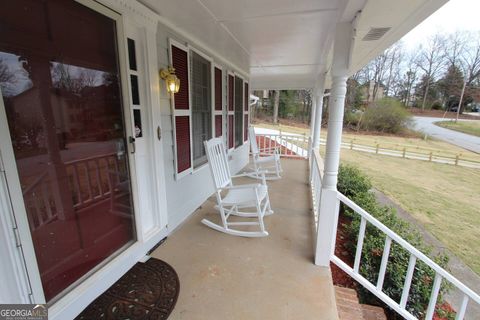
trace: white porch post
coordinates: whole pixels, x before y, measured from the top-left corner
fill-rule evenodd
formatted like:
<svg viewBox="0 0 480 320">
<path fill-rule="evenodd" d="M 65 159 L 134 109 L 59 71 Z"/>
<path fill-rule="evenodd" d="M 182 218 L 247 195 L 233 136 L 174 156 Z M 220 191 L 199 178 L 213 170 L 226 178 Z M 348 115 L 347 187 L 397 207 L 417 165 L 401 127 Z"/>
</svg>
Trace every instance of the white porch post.
<svg viewBox="0 0 480 320">
<path fill-rule="evenodd" d="M 337 198 L 337 179 L 340 157 L 340 152 L 343 123 L 344 107 L 346 92 L 346 83 L 348 76 L 348 70 L 350 58 L 350 48 L 353 42 L 352 31 L 352 27 L 350 23 L 342 23 L 337 25 L 334 47 L 334 58 L 332 70 L 332 84 L 329 107 L 328 131 L 325 158 L 324 177 L 323 177 L 318 221 L 315 264 L 326 267 L 329 266 L 331 254 L 333 254 L 335 241 L 339 206 L 339 201 Z"/>
<path fill-rule="evenodd" d="M 325 82 L 325 75 L 321 75 L 320 82 L 315 93 L 314 101 L 316 101 L 315 116 L 314 126 L 312 126 L 313 133 L 312 142 L 312 149 L 317 149 L 320 145 L 320 141 L 321 125 L 323 109 L 323 102 Z"/>
</svg>

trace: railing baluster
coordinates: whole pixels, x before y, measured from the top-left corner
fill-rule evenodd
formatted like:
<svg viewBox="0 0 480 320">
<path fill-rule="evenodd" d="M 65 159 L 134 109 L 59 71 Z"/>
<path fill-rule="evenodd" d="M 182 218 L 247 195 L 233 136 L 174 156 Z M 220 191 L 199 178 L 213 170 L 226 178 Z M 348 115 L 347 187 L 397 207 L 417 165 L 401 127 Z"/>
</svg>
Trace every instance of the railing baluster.
<svg viewBox="0 0 480 320">
<path fill-rule="evenodd" d="M 83 204 L 83 202 L 81 192 L 80 183 L 76 164 L 74 164 L 72 165 L 74 180 L 74 187 L 77 192 L 77 198 L 78 196 L 77 203 L 74 203 L 74 205 L 79 204 Z"/>
<path fill-rule="evenodd" d="M 390 237 L 386 236 L 384 248 L 381 262 L 379 274 L 377 284 L 377 289 L 381 291 L 382 291 L 385 275 L 388 262 L 389 255 L 391 246 L 391 241 L 392 241 Z"/>
<path fill-rule="evenodd" d="M 99 193 L 99 197 L 101 197 L 104 195 L 103 192 L 103 188 L 101 179 L 100 170 L 99 160 L 97 159 L 96 158 L 94 162 L 95 166 L 95 170 L 97 182 Z"/>
<path fill-rule="evenodd" d="M 434 281 L 431 294 L 430 299 L 425 318 L 425 320 L 430 320 L 432 319 L 434 314 L 437 301 L 438 295 L 441 285 L 442 280 L 442 276 L 436 272 L 435 275 Z"/>
<path fill-rule="evenodd" d="M 410 256 L 405 280 L 400 303 L 400 307 L 405 310 L 407 304 L 412 280 L 413 278 L 414 270 L 416 262 L 416 258 L 412 253 Z"/>
<path fill-rule="evenodd" d="M 455 319 L 458 320 L 463 320 L 466 312 L 467 306 L 469 301 L 469 297 L 465 294 L 464 294 L 461 305 L 460 309 L 458 311 Z"/>
<path fill-rule="evenodd" d="M 40 183 L 41 189 L 43 202 L 46 210 L 47 217 L 47 221 L 54 217 L 52 210 L 52 209 L 50 205 L 49 197 L 49 193 L 46 186 L 46 182 L 44 181 Z"/>
<path fill-rule="evenodd" d="M 85 169 L 87 188 L 89 196 L 89 200 L 93 201 L 94 197 L 91 184 L 91 179 L 89 169 L 88 161 L 84 161 Z"/>
<path fill-rule="evenodd" d="M 362 216 L 361 220 L 359 234 L 357 242 L 357 246 L 356 251 L 354 263 L 354 272 L 358 273 L 362 254 L 364 238 L 365 234 L 366 227 L 366 223 L 367 221 Z"/>
</svg>

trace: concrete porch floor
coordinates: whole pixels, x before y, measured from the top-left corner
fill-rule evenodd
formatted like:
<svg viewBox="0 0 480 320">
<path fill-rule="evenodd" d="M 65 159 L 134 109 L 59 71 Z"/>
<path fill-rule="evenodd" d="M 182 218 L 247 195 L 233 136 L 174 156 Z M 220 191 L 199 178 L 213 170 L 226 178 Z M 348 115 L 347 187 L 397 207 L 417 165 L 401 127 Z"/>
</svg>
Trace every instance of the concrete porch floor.
<svg viewBox="0 0 480 320">
<path fill-rule="evenodd" d="M 175 268 L 180 278 L 180 296 L 170 319 L 311 319 L 334 320 L 338 319 L 333 286 L 329 268 L 321 268 L 313 264 L 314 249 L 313 244 L 314 231 L 312 223 L 310 192 L 307 183 L 308 177 L 307 160 L 281 160 L 284 171 L 282 180 L 268 182 L 271 203 L 275 214 L 264 219 L 269 236 L 265 238 L 246 238 L 230 236 L 209 228 L 200 222 L 205 216 L 216 222 L 220 220 L 219 215 L 213 208 L 216 202 L 214 196 L 209 199 L 154 252 L 151 256 L 164 260 Z M 251 179 L 237 179 L 236 183 L 252 183 Z"/>
</svg>

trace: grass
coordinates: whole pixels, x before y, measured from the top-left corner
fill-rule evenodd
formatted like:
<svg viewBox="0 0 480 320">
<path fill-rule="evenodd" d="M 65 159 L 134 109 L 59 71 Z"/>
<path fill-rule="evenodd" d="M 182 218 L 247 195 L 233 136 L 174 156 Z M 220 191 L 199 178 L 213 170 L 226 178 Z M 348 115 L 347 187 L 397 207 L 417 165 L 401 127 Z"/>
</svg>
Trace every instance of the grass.
<svg viewBox="0 0 480 320">
<path fill-rule="evenodd" d="M 429 232 L 439 240 L 473 270 L 480 275 L 480 238 L 478 234 L 480 227 L 480 190 L 479 186 L 480 176 L 480 170 L 456 166 L 392 157 L 341 149 L 341 160 L 347 163 L 354 164 L 371 177 L 375 187 L 384 193 L 410 214 Z M 417 146 L 422 148 L 457 154 L 461 153 L 468 157 L 480 161 L 480 155 L 462 149 L 445 142 L 430 139 L 426 140 L 417 138 L 344 133 L 343 140 L 348 141 L 354 139 L 359 143 L 371 145 L 379 144 Z M 265 123 L 261 123 L 256 126 L 302 134 L 309 134 L 309 129 L 283 125 L 275 126 Z M 325 129 L 321 136 L 325 135 Z"/>
<path fill-rule="evenodd" d="M 422 226 L 439 240 L 473 270 L 480 275 L 480 240 L 478 236 L 480 212 L 479 190 L 480 170 L 415 160 L 411 160 L 377 155 L 342 149 L 341 158 L 343 162 L 355 165 L 372 178 L 373 185 L 385 194 L 413 216 Z"/>
<path fill-rule="evenodd" d="M 441 127 L 453 130 L 472 135 L 479 137 L 480 137 L 480 121 L 460 121 L 456 122 L 452 121 L 442 121 L 438 122 L 435 122 L 435 124 Z"/>
</svg>

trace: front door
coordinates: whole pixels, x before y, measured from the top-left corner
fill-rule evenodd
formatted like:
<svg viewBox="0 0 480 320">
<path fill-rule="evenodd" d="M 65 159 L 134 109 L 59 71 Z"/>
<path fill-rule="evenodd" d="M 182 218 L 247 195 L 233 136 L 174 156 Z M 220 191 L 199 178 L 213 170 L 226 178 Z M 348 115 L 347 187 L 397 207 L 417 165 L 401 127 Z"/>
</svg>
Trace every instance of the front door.
<svg viewBox="0 0 480 320">
<path fill-rule="evenodd" d="M 50 301 L 102 262 L 135 240 L 129 168 L 126 146 L 126 128 L 122 103 L 116 29 L 115 21 L 74 1 L 54 0 L 11 0 L 0 3 L 0 87 L 4 104 L 29 226 L 46 300 Z"/>
</svg>

